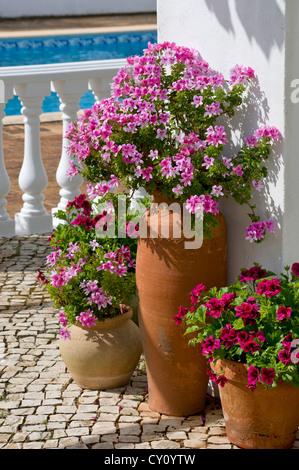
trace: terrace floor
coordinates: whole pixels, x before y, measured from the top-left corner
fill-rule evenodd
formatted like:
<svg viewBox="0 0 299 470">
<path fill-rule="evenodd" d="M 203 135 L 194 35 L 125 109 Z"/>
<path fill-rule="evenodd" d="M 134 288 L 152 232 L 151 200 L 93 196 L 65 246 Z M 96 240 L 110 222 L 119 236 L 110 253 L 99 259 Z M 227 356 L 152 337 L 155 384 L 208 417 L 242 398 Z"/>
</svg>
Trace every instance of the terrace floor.
<svg viewBox="0 0 299 470">
<path fill-rule="evenodd" d="M 224 423 L 219 401 L 208 395 L 206 407 L 202 414 L 188 417 L 173 417 L 165 416 L 151 410 L 147 403 L 147 378 L 143 357 L 136 369 L 129 384 L 121 389 L 102 391 L 90 391 L 79 388 L 70 376 L 61 358 L 58 345 L 59 333 L 58 311 L 54 310 L 48 294 L 37 282 L 36 271 L 44 266 L 45 258 L 49 253 L 48 234 L 44 235 L 0 239 L 0 449 L 12 449 L 71 448 L 122 449 L 173 449 L 222 448 L 229 449 L 233 447 L 226 438 Z M 299 439 L 296 444 L 299 449 Z"/>
<path fill-rule="evenodd" d="M 0 18 L 0 36 L 4 37 L 19 35 L 31 35 L 36 33 L 36 31 L 41 31 L 50 35 L 57 30 L 75 30 L 77 34 L 82 30 L 95 29 L 101 29 L 106 32 L 109 30 L 115 31 L 119 29 L 145 28 L 157 24 L 157 18 L 155 13 L 141 13 L 139 14 L 102 15 L 102 16 L 95 15 L 78 17 L 79 16 L 61 17 L 27 18 L 11 19 Z"/>
<path fill-rule="evenodd" d="M 90 391 L 80 389 L 69 375 L 60 356 L 58 344 L 59 334 L 58 312 L 53 309 L 47 292 L 38 285 L 36 271 L 44 267 L 46 257 L 50 250 L 48 242 L 49 233 L 45 235 L 0 239 L 0 449 L 73 448 L 132 449 L 138 448 L 155 449 L 233 448 L 226 437 L 223 417 L 219 401 L 208 395 L 206 408 L 201 415 L 186 417 L 166 417 L 150 410 L 147 403 L 147 378 L 143 359 L 139 364 L 128 386 L 118 390 L 108 391 Z M 11 182 L 11 190 L 7 198 L 10 217 L 20 210 L 22 203 L 22 193 L 18 185 L 18 177 L 23 157 L 23 125 L 18 123 L 3 126 L 3 142 L 6 165 Z M 62 126 L 61 121 L 41 123 L 41 146 L 44 165 L 48 176 L 48 186 L 44 193 L 46 207 L 49 212 L 59 202 L 59 187 L 56 182 L 55 172 L 60 159 Z"/>
</svg>

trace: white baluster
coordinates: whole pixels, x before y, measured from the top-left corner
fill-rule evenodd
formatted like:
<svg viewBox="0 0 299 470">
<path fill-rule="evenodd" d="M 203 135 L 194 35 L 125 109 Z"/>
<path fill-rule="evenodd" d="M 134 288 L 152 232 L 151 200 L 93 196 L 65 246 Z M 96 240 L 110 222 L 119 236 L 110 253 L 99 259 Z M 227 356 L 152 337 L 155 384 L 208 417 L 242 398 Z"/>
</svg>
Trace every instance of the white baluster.
<svg viewBox="0 0 299 470">
<path fill-rule="evenodd" d="M 5 95 L 2 89 L 0 104 L 0 237 L 11 237 L 15 235 L 15 224 L 14 220 L 10 219 L 8 214 L 6 210 L 6 206 L 7 202 L 5 198 L 10 190 L 10 181 L 6 169 L 4 160 L 3 149 L 3 143 L 2 134 L 4 111 L 5 105 L 8 99 L 13 97 L 12 87 L 9 91 L 8 86 L 6 86 Z"/>
<path fill-rule="evenodd" d="M 97 78 L 94 78 L 89 80 L 89 87 L 92 91 L 94 95 L 96 102 L 100 101 L 104 98 L 109 98 L 111 94 L 111 85 L 112 81 L 111 77 L 101 77 Z"/>
<path fill-rule="evenodd" d="M 54 227 L 56 227 L 61 220 L 55 218 L 55 212 L 60 209 L 64 210 L 68 202 L 74 200 L 75 197 L 79 195 L 81 191 L 79 189 L 83 182 L 83 177 L 78 174 L 71 178 L 67 175 L 67 171 L 70 165 L 69 161 L 71 158 L 67 151 L 69 141 L 65 136 L 67 129 L 71 123 L 77 121 L 77 113 L 80 108 L 79 103 L 81 97 L 84 92 L 88 91 L 88 84 L 87 80 L 58 80 L 52 82 L 52 90 L 56 92 L 60 100 L 60 111 L 62 112 L 63 128 L 62 150 L 60 162 L 56 174 L 56 179 L 58 184 L 62 188 L 59 193 L 61 197 L 57 207 L 52 209 Z M 77 159 L 72 158 L 72 161 L 79 166 Z"/>
<path fill-rule="evenodd" d="M 131 209 L 138 212 L 139 211 L 140 211 L 142 207 L 139 206 L 140 202 L 140 200 L 144 198 L 145 197 L 150 197 L 150 196 L 145 190 L 142 186 L 135 191 L 130 205 L 130 209 Z"/>
<path fill-rule="evenodd" d="M 24 158 L 19 177 L 19 185 L 24 193 L 22 197 L 24 202 L 23 206 L 20 212 L 15 215 L 16 231 L 17 235 L 23 235 L 35 233 L 46 233 L 52 231 L 52 215 L 47 213 L 43 203 L 44 197 L 42 193 L 47 185 L 48 179 L 42 162 L 40 140 L 40 122 L 39 117 L 42 111 L 41 107 L 44 97 L 50 93 L 50 83 L 37 83 L 29 82 L 25 84 L 20 84 L 15 86 L 15 94 L 17 94 L 22 104 L 22 113 L 24 117 Z"/>
</svg>

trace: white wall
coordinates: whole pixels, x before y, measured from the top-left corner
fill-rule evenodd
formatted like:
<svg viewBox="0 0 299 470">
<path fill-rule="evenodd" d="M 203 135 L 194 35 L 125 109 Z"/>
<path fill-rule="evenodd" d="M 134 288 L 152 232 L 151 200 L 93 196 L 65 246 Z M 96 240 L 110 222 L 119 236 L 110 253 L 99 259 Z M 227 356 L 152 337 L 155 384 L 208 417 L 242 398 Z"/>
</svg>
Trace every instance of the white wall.
<svg viewBox="0 0 299 470">
<path fill-rule="evenodd" d="M 291 102 L 291 81 L 299 76 L 299 57 L 296 51 L 298 40 L 299 1 L 289 0 L 183 0 L 157 0 L 158 28 L 158 42 L 172 41 L 180 45 L 197 48 L 210 65 L 223 73 L 227 78 L 231 68 L 237 63 L 253 67 L 258 77 L 258 84 L 254 87 L 252 98 L 249 102 L 248 113 L 234 118 L 244 132 L 244 137 L 248 136 L 260 125 L 266 124 L 278 127 L 284 136 L 284 142 L 277 147 L 277 151 L 268 163 L 269 175 L 266 186 L 266 195 L 256 194 L 257 211 L 262 217 L 273 218 L 278 226 L 278 230 L 275 235 L 269 234 L 262 244 L 250 244 L 243 235 L 249 221 L 247 208 L 238 206 L 232 201 L 224 201 L 223 209 L 227 222 L 229 239 L 228 243 L 229 255 L 229 282 L 233 282 L 242 267 L 251 267 L 253 262 L 260 262 L 266 267 L 280 273 L 283 266 L 299 260 L 299 199 L 297 193 L 297 188 L 299 181 L 299 158 L 298 154 L 299 142 L 299 105 Z"/>
<path fill-rule="evenodd" d="M 156 0 L 68 0 L 0 0 L 0 17 L 6 18 L 50 16 L 65 16 L 88 15 L 114 14 L 129 13 L 156 12 Z"/>
</svg>

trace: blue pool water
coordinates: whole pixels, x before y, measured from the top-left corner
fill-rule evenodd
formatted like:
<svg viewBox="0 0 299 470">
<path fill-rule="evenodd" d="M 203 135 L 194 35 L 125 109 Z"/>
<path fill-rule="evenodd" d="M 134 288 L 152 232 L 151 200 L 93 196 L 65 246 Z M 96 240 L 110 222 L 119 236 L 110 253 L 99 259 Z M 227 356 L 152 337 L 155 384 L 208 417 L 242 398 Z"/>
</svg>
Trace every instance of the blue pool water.
<svg viewBox="0 0 299 470">
<path fill-rule="evenodd" d="M 42 64 L 83 61 L 114 59 L 117 58 L 124 58 L 133 55 L 141 55 L 148 42 L 154 43 L 157 42 L 157 35 L 156 31 L 149 31 L 147 32 L 136 32 L 82 35 L 24 38 L 0 39 L 0 67 L 9 66 Z M 52 112 L 59 111 L 59 100 L 56 94 L 52 92 L 50 96 L 45 97 L 42 108 L 44 112 Z M 14 98 L 8 101 L 5 110 L 6 115 L 17 115 L 21 113 L 21 105 L 17 95 Z M 90 91 L 83 94 L 80 103 L 81 109 L 90 108 L 94 102 L 93 93 Z M 1 77 L 1 67 L 0 69 L 0 79 Z"/>
</svg>

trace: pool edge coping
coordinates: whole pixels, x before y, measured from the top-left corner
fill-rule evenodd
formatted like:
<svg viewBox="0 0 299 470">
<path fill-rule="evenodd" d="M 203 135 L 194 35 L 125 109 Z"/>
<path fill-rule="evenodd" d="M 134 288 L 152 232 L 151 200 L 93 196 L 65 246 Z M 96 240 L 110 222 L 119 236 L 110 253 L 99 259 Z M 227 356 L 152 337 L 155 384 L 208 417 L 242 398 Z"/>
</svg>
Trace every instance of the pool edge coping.
<svg viewBox="0 0 299 470">
<path fill-rule="evenodd" d="M 125 32 L 148 31 L 157 30 L 157 24 L 137 24 L 139 25 L 117 26 L 119 27 L 113 26 L 101 27 L 79 28 L 51 29 L 36 30 L 32 31 L 18 31 L 0 32 L 0 39 L 3 39 L 35 37 L 59 36 L 89 34 L 99 34 Z"/>
</svg>

